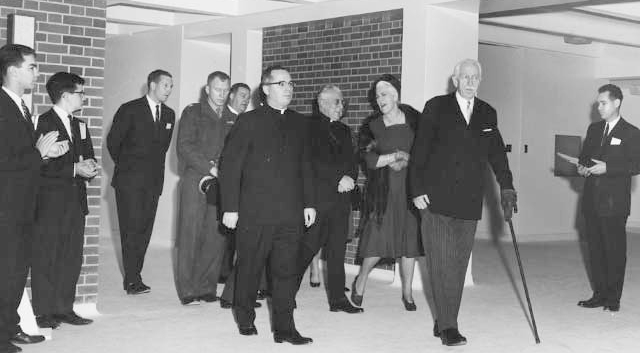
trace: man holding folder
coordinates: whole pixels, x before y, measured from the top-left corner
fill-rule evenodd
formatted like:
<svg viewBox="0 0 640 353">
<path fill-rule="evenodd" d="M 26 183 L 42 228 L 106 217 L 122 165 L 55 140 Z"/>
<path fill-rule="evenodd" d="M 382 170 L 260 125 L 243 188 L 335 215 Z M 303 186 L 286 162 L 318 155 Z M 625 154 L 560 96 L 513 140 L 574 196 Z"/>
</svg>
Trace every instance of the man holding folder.
<svg viewBox="0 0 640 353">
<path fill-rule="evenodd" d="M 608 83 L 598 89 L 597 108 L 603 120 L 590 124 L 579 159 L 578 173 L 586 178 L 583 196 L 583 211 L 586 222 L 586 238 L 588 246 L 589 262 L 592 274 L 593 295 L 590 299 L 579 301 L 578 306 L 589 308 L 602 307 L 613 312 L 619 311 L 626 263 L 626 223 L 630 210 L 631 176 L 640 174 L 640 130 L 626 121 L 620 115 L 620 108 L 623 96 L 619 87 Z"/>
</svg>

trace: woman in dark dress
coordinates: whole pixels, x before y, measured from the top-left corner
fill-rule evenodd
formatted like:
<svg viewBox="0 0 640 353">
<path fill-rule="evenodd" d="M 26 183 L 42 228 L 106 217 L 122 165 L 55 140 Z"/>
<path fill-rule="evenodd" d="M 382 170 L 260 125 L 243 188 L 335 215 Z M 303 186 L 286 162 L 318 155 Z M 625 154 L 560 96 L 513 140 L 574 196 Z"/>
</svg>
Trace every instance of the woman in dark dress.
<svg viewBox="0 0 640 353">
<path fill-rule="evenodd" d="M 418 233 L 418 222 L 417 213 L 410 202 L 407 191 L 407 166 L 416 128 L 419 112 L 407 105 L 399 104 L 400 82 L 396 77 L 386 74 L 373 82 L 372 90 L 375 94 L 376 113 L 366 119 L 360 130 L 359 145 L 361 155 L 366 165 L 366 181 L 363 208 L 361 212 L 359 255 L 363 260 L 359 273 L 353 283 L 351 298 L 355 305 L 361 305 L 369 273 L 382 258 L 399 259 L 402 284 L 402 300 L 407 311 L 417 310 L 412 295 L 412 282 L 416 257 L 423 255 Z"/>
</svg>

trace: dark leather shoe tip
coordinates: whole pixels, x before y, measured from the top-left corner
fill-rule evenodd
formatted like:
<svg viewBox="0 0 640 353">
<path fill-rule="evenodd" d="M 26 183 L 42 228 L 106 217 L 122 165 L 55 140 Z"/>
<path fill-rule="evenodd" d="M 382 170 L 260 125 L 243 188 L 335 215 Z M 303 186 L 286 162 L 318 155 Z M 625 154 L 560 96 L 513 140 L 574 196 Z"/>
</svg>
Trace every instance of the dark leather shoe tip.
<svg viewBox="0 0 640 353">
<path fill-rule="evenodd" d="M 247 336 L 256 335 L 258 334 L 257 330 L 255 326 L 251 326 L 249 327 L 239 327 L 239 333 L 242 335 Z"/>
<path fill-rule="evenodd" d="M 230 309 L 232 306 L 232 302 L 226 300 L 221 298 L 220 301 L 220 307 L 224 309 Z"/>
<path fill-rule="evenodd" d="M 78 326 L 91 324 L 94 320 L 84 318 L 79 316 L 74 312 L 73 313 L 54 315 L 53 314 L 53 318 L 59 321 L 59 322 Z"/>
<path fill-rule="evenodd" d="M 308 337 L 304 337 L 299 334 L 295 335 L 287 336 L 283 336 L 276 333 L 275 335 L 274 333 L 274 340 L 276 343 L 280 343 L 287 342 L 293 345 L 302 345 L 309 344 L 313 342 L 313 339 Z"/>
<path fill-rule="evenodd" d="M 403 296 L 402 301 L 403 303 L 406 311 L 416 311 L 417 309 L 415 302 L 411 302 L 407 301 Z"/>
<path fill-rule="evenodd" d="M 467 342 L 466 338 L 460 334 L 460 332 L 456 329 L 446 329 L 441 332 L 440 338 L 443 345 L 454 346 L 465 345 Z"/>
<path fill-rule="evenodd" d="M 315 288 L 319 287 L 321 283 L 319 282 L 310 282 L 310 286 L 314 288 Z"/>
<path fill-rule="evenodd" d="M 365 310 L 362 308 L 356 307 L 352 305 L 349 303 L 342 303 L 338 304 L 330 305 L 330 311 L 333 312 L 337 312 L 341 311 L 350 314 L 362 313 Z"/>
<path fill-rule="evenodd" d="M 45 337 L 41 335 L 29 335 L 23 332 L 19 332 L 10 338 L 10 342 L 16 344 L 32 344 L 39 343 L 45 340 Z"/>
<path fill-rule="evenodd" d="M 55 329 L 59 327 L 60 326 L 60 322 L 59 322 L 49 315 L 45 315 L 41 316 L 37 316 L 36 318 L 36 322 L 39 328 L 48 328 Z"/>
<path fill-rule="evenodd" d="M 441 335 L 438 325 L 437 321 L 435 321 L 433 329 L 433 336 L 436 337 L 440 337 Z"/>
<path fill-rule="evenodd" d="M 608 311 L 606 310 L 613 312 L 618 312 L 620 309 L 620 305 L 613 304 L 615 305 L 605 305 L 603 309 L 603 310 Z"/>
<path fill-rule="evenodd" d="M 205 294 L 198 297 L 198 301 L 199 300 L 206 302 L 214 302 L 218 300 L 219 298 L 214 294 L 208 293 L 210 294 Z"/>
</svg>

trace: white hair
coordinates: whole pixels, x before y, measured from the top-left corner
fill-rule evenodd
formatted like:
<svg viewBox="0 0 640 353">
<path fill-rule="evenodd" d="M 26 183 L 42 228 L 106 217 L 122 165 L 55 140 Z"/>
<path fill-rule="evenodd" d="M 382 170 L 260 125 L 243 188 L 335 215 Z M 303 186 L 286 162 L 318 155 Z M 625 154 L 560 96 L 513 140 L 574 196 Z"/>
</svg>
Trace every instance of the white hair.
<svg viewBox="0 0 640 353">
<path fill-rule="evenodd" d="M 331 84 L 327 84 L 321 88 L 317 95 L 317 100 L 319 101 L 323 99 L 325 94 L 331 91 L 333 91 L 337 93 L 341 93 L 341 90 L 335 85 Z"/>
<path fill-rule="evenodd" d="M 460 73 L 462 66 L 469 65 L 473 65 L 477 67 L 479 75 L 479 77 L 482 77 L 482 69 L 481 65 L 478 60 L 468 58 L 461 61 L 456 64 L 453 71 L 453 77 L 457 77 Z"/>
</svg>

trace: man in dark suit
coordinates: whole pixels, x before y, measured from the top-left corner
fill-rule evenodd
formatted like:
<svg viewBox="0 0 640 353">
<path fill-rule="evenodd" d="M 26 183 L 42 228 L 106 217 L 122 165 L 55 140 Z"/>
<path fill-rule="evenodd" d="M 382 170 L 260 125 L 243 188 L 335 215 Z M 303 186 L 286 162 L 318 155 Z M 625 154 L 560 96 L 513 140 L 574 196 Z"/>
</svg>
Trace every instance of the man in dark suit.
<svg viewBox="0 0 640 353">
<path fill-rule="evenodd" d="M 0 258 L 4 260 L 0 268 L 0 353 L 9 353 L 20 352 L 21 348 L 13 344 L 37 343 L 44 340 L 43 336 L 33 336 L 25 334 L 19 325 L 20 319 L 17 310 L 22 298 L 31 259 L 32 228 L 34 223 L 36 198 L 41 165 L 49 159 L 56 158 L 68 152 L 68 141 L 57 142 L 59 132 L 51 132 L 36 139 L 30 110 L 21 98 L 25 90 L 34 88 L 38 75 L 35 50 L 26 46 L 15 44 L 8 44 L 0 48 L 0 76 L 2 80 L 2 87 L 0 91 L 0 196 Z"/>
<path fill-rule="evenodd" d="M 454 93 L 433 98 L 426 103 L 417 131 L 409 165 L 410 191 L 414 204 L 421 212 L 421 229 L 435 306 L 435 316 L 434 335 L 441 338 L 442 345 L 466 345 L 466 338 L 459 333 L 457 319 L 469 257 L 473 246 L 477 220 L 481 219 L 484 190 L 484 173 L 487 163 L 491 165 L 500 187 L 505 219 L 510 220 L 516 204 L 516 193 L 514 189 L 503 140 L 497 126 L 496 110 L 475 96 L 481 79 L 481 66 L 476 60 L 466 59 L 455 66 L 452 81 L 456 88 Z"/>
<path fill-rule="evenodd" d="M 311 157 L 314 175 L 314 185 L 316 189 L 316 202 L 318 209 L 317 222 L 304 234 L 299 252 L 298 265 L 298 289 L 307 268 L 315 255 L 322 248 L 327 265 L 328 279 L 327 283 L 330 311 L 342 311 L 348 313 L 361 313 L 364 309 L 353 306 L 344 294 L 345 277 L 344 262 L 351 211 L 350 192 L 354 189 L 358 171 L 350 129 L 339 121 L 342 117 L 344 109 L 343 95 L 337 86 L 327 85 L 320 90 L 317 97 L 317 110 L 310 120 L 309 128 L 311 145 Z"/>
<path fill-rule="evenodd" d="M 150 292 L 150 287 L 143 283 L 141 275 L 145 256 L 152 232 L 159 197 L 162 192 L 164 180 L 165 156 L 170 144 L 175 122 L 175 112 L 164 104 L 171 93 L 173 86 L 172 75 L 164 70 L 155 70 L 149 74 L 147 79 L 148 95 L 128 102 L 120 106 L 114 117 L 113 124 L 107 136 L 107 147 L 115 165 L 112 185 L 115 189 L 121 240 L 124 275 L 123 287 L 128 294 L 138 294 Z"/>
<path fill-rule="evenodd" d="M 312 342 L 311 338 L 303 337 L 296 329 L 293 317 L 294 300 L 296 287 L 296 263 L 299 244 L 304 226 L 310 227 L 315 221 L 313 180 L 306 122 L 302 115 L 287 108 L 292 99 L 294 83 L 286 69 L 276 66 L 267 68 L 262 76 L 261 88 L 266 98 L 264 104 L 256 109 L 240 116 L 229 134 L 221 157 L 220 186 L 224 225 L 232 229 L 236 229 L 237 267 L 234 307 L 240 334 L 245 335 L 254 335 L 258 332 L 254 325 L 256 292 L 261 274 L 268 260 L 272 283 L 273 323 L 274 340 L 279 343 L 285 341 L 295 344 L 307 344 Z"/>
<path fill-rule="evenodd" d="M 598 88 L 597 106 L 603 120 L 590 124 L 579 159 L 578 173 L 586 178 L 583 195 L 583 211 L 586 222 L 586 236 L 592 280 L 593 294 L 590 299 L 579 301 L 578 305 L 587 308 L 603 307 L 613 312 L 619 311 L 624 280 L 626 261 L 626 222 L 630 212 L 631 177 L 640 173 L 640 130 L 621 117 L 620 108 L 623 98 L 621 89 L 611 83 Z"/>
<path fill-rule="evenodd" d="M 36 217 L 33 246 L 33 262 L 31 272 L 33 307 L 38 327 L 57 328 L 61 322 L 76 325 L 88 325 L 92 320 L 80 317 L 73 310 L 77 283 L 83 260 L 84 231 L 85 217 L 88 213 L 86 183 L 97 175 L 98 171 L 89 129 L 86 123 L 72 115 L 82 108 L 84 99 L 84 79 L 73 73 L 59 72 L 50 77 L 46 84 L 46 88 L 54 107 L 39 117 L 36 131 L 38 135 L 56 131 L 59 135 L 58 139 L 70 141 L 70 152 L 44 165 L 41 170 L 41 181 L 36 204 Z"/>
<path fill-rule="evenodd" d="M 179 223 L 176 239 L 177 255 L 177 271 L 176 286 L 182 305 L 194 304 L 200 301 L 212 302 L 217 300 L 216 291 L 220 271 L 227 241 L 225 236 L 219 231 L 217 195 L 214 189 L 209 198 L 200 190 L 200 184 L 209 180 L 215 181 L 218 175 L 218 162 L 226 136 L 236 119 L 236 115 L 230 112 L 225 105 L 229 93 L 230 79 L 226 73 L 215 71 L 208 76 L 205 88 L 206 101 L 190 105 L 184 109 L 180 120 L 177 141 L 177 152 L 181 168 Z"/>
</svg>

